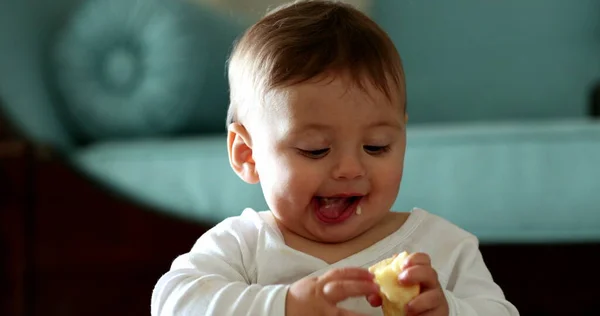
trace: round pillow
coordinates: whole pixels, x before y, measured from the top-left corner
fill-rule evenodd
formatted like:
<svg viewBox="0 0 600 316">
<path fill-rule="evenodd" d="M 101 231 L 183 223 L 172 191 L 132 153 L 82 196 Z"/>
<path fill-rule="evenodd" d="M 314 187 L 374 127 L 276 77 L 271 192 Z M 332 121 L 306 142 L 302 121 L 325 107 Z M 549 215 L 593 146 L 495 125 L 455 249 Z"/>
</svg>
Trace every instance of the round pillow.
<svg viewBox="0 0 600 316">
<path fill-rule="evenodd" d="M 91 0 L 84 3 L 74 14 L 72 18 L 60 34 L 53 51 L 53 71 L 57 90 L 67 116 L 81 135 L 88 140 L 166 135 L 185 129 L 192 119 L 200 115 L 203 94 L 215 89 L 224 90 L 219 96 L 226 97 L 227 86 L 224 80 L 218 88 L 208 82 L 214 76 L 223 76 L 224 64 L 216 69 L 212 64 L 211 45 L 210 25 L 198 15 L 198 9 L 195 5 L 177 0 Z M 223 104 L 206 104 L 207 108 L 218 106 L 225 108 L 217 112 L 226 112 L 227 99 L 222 99 Z M 228 51 L 222 47 L 217 47 L 217 54 L 221 55 L 224 63 Z"/>
</svg>

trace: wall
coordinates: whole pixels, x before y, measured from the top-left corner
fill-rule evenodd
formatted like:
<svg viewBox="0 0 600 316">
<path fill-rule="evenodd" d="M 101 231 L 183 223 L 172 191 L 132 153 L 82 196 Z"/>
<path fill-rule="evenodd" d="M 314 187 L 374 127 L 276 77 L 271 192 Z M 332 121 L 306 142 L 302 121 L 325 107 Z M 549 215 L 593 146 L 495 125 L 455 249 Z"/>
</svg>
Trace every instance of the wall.
<svg viewBox="0 0 600 316">
<path fill-rule="evenodd" d="M 372 8 L 372 16 L 390 33 L 404 60 L 407 77 L 409 110 L 412 122 L 438 122 L 486 120 L 520 120 L 581 117 L 587 114 L 593 85 L 600 79 L 600 0 L 565 1 L 561 0 L 515 0 L 493 1 L 467 0 L 452 1 L 442 0 L 376 0 Z"/>
<path fill-rule="evenodd" d="M 268 11 L 268 9 L 284 3 L 290 2 L 290 0 L 190 0 L 200 2 L 198 3 L 208 4 L 221 10 L 233 14 L 245 16 L 252 20 L 258 19 Z M 345 2 L 349 3 L 366 12 L 367 13 L 373 0 L 342 0 Z"/>
</svg>

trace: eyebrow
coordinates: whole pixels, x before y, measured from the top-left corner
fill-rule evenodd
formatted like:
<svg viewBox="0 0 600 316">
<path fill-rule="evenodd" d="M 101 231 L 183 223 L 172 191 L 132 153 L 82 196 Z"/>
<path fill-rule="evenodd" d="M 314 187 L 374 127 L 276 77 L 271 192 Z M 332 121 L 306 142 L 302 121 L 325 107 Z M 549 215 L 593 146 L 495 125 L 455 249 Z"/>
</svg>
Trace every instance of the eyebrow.
<svg viewBox="0 0 600 316">
<path fill-rule="evenodd" d="M 314 123 L 310 123 L 293 128 L 290 132 L 291 135 L 295 135 L 299 134 L 304 133 L 311 130 L 322 131 L 328 131 L 334 128 L 333 127 L 325 124 Z M 389 121 L 378 121 L 368 125 L 367 128 L 387 127 L 392 128 L 398 130 L 404 130 L 404 123 L 395 124 Z"/>
<path fill-rule="evenodd" d="M 299 136 L 306 133 L 310 131 L 315 131 L 324 132 L 328 131 L 332 129 L 332 127 L 324 124 L 310 123 L 312 124 L 306 124 L 297 126 L 290 129 L 287 134 L 290 136 Z"/>
<path fill-rule="evenodd" d="M 324 124 L 312 123 L 308 124 L 301 125 L 293 129 L 294 132 L 300 132 L 310 130 L 328 130 L 332 129 L 332 127 L 328 125 Z"/>
<path fill-rule="evenodd" d="M 405 124 L 402 122 L 398 122 L 398 124 L 392 123 L 388 121 L 380 121 L 369 125 L 368 128 L 383 127 L 389 127 L 395 129 L 400 129 L 400 130 L 404 129 Z"/>
</svg>

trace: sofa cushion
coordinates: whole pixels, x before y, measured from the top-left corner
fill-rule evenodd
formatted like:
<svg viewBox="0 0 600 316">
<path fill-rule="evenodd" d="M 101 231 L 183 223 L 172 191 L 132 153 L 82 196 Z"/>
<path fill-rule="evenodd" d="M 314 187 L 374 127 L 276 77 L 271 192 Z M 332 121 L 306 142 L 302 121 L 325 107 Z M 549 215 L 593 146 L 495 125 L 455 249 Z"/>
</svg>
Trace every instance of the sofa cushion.
<svg viewBox="0 0 600 316">
<path fill-rule="evenodd" d="M 230 216 L 239 214 L 244 207 L 252 207 L 265 210 L 266 206 L 259 185 L 249 185 L 244 182 L 231 170 L 228 159 L 225 136 L 203 136 L 177 139 L 156 139 L 122 142 L 102 142 L 76 152 L 71 156 L 74 166 L 108 189 L 162 212 L 192 220 L 216 222 Z"/>
<path fill-rule="evenodd" d="M 189 1 L 179 0 L 170 1 L 154 0 L 91 0 L 83 3 L 57 37 L 53 46 L 52 73 L 64 109 L 71 121 L 75 133 L 88 140 L 99 140 L 169 135 L 192 131 L 206 133 L 223 131 L 228 101 L 228 91 L 224 67 L 231 45 L 241 28 L 231 21 Z"/>
<path fill-rule="evenodd" d="M 409 210 L 415 207 L 420 207 L 449 219 L 480 237 L 483 242 L 536 242 L 600 240 L 600 174 L 598 166 L 600 159 L 600 123 L 579 122 L 511 123 L 489 125 L 479 124 L 436 126 L 411 126 L 408 130 L 408 144 L 403 182 L 393 210 Z M 215 222 L 239 214 L 246 207 L 265 209 L 266 205 L 259 185 L 248 185 L 236 176 L 229 166 L 225 135 L 174 140 L 151 140 L 135 142 L 102 143 L 77 152 L 72 157 L 73 164 L 93 179 L 113 190 L 160 211 L 194 220 Z"/>
<path fill-rule="evenodd" d="M 569 121 L 478 123 L 461 125 L 453 124 L 408 128 L 408 145 L 403 182 L 396 205 L 397 209 L 406 209 L 415 205 L 432 211 L 459 224 L 487 242 L 561 242 L 595 240 L 600 240 L 600 122 L 577 120 Z"/>
</svg>

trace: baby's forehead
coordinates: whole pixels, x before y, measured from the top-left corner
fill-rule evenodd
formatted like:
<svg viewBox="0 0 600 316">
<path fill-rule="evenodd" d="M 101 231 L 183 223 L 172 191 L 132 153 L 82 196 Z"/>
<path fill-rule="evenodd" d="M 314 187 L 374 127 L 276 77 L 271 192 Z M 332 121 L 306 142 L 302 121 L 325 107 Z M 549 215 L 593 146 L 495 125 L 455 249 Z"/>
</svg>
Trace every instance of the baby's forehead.
<svg viewBox="0 0 600 316">
<path fill-rule="evenodd" d="M 395 108 L 404 114 L 405 98 L 403 90 L 394 86 L 390 83 L 379 83 L 375 82 L 369 78 L 354 78 L 346 76 L 322 76 L 302 82 L 274 89 L 271 91 L 267 103 L 271 103 L 271 107 L 293 107 L 300 110 L 304 107 L 327 107 L 341 102 L 349 105 L 358 103 L 374 107 L 382 106 Z"/>
<path fill-rule="evenodd" d="M 365 127 L 380 125 L 404 126 L 404 110 L 399 97 L 388 98 L 383 92 L 366 86 L 362 88 L 355 86 L 349 86 L 339 82 L 321 82 L 307 82 L 291 86 L 271 92 L 264 105 L 260 107 L 254 116 L 256 124 L 272 124 L 288 130 L 289 126 L 300 127 L 337 127 L 343 129 L 361 129 Z"/>
</svg>

